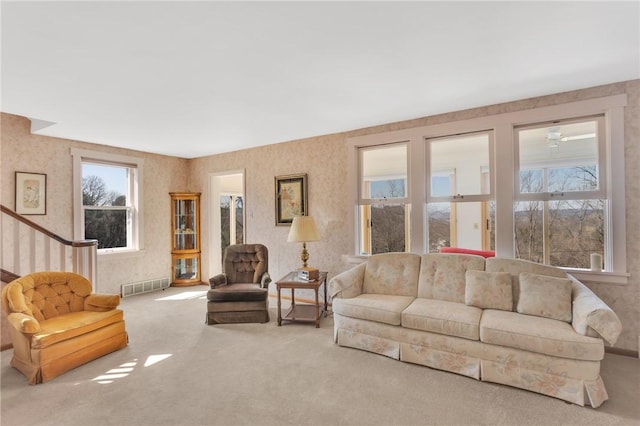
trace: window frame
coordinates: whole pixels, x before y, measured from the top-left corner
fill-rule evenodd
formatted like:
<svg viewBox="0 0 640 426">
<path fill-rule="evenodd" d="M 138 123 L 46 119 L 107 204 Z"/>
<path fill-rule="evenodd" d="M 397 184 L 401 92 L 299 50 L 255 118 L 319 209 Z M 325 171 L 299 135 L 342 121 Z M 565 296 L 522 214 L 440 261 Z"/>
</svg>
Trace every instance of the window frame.
<svg viewBox="0 0 640 426">
<path fill-rule="evenodd" d="M 117 248 L 104 248 L 97 251 L 99 256 L 104 255 L 115 256 L 119 254 L 125 255 L 144 250 L 143 218 L 143 193 L 144 159 L 137 157 L 127 156 L 75 148 L 70 148 L 73 161 L 73 213 L 74 239 L 79 240 L 85 239 L 84 232 L 84 213 L 85 209 L 82 198 L 82 167 L 84 163 L 127 168 L 130 175 L 128 180 L 129 190 L 127 205 L 128 220 L 131 225 L 127 230 L 127 247 Z M 100 207 L 100 210 L 110 209 L 106 207 Z M 122 210 L 121 206 L 117 206 L 117 210 Z"/>
<path fill-rule="evenodd" d="M 578 117 L 570 119 L 549 121 L 514 127 L 514 162 L 515 166 L 514 179 L 515 196 L 514 203 L 522 203 L 537 202 L 541 203 L 543 221 L 542 230 L 542 255 L 545 260 L 545 264 L 550 261 L 553 248 L 547 234 L 549 227 L 547 220 L 551 211 L 550 203 L 565 201 L 604 200 L 605 228 L 605 239 L 612 232 L 607 228 L 608 224 L 606 218 L 610 216 L 612 204 L 607 193 L 607 168 L 605 118 L 603 113 L 595 116 Z M 552 191 L 546 188 L 538 192 L 522 192 L 521 187 L 521 172 L 526 169 L 522 167 L 520 155 L 520 132 L 533 129 L 540 129 L 557 127 L 586 122 L 596 122 L 597 155 L 596 168 L 598 187 L 594 190 Z M 603 249 L 607 271 L 611 272 L 611 263 L 610 249 L 605 241 Z M 541 166 L 533 170 L 540 170 L 543 175 L 543 187 L 547 184 L 547 175 L 554 166 Z M 562 267 L 568 270 L 582 271 L 582 268 Z"/>
<path fill-rule="evenodd" d="M 489 250 L 490 239 L 486 235 L 490 230 L 486 222 L 487 218 L 486 211 L 489 203 L 494 202 L 494 156 L 494 139 L 492 130 L 481 130 L 473 132 L 460 133 L 431 138 L 424 137 L 425 153 L 424 159 L 425 169 L 425 186 L 426 194 L 425 215 L 426 227 L 425 238 L 430 241 L 428 233 L 429 227 L 429 204 L 450 203 L 450 244 L 457 244 L 458 238 L 457 226 L 458 208 L 458 203 L 480 203 L 481 215 L 479 222 L 482 228 L 479 232 L 482 246 L 481 250 Z M 434 143 L 444 143 L 448 140 L 455 140 L 467 137 L 472 137 L 486 135 L 487 145 L 488 165 L 479 167 L 480 179 L 480 192 L 475 194 L 464 194 L 458 193 L 451 195 L 434 196 L 432 193 L 431 180 L 433 176 L 445 171 L 432 171 L 432 147 Z M 457 168 L 447 169 L 452 178 L 449 184 L 456 188 L 460 177 L 457 173 Z M 483 188 L 487 182 L 490 190 L 483 194 Z M 432 249 L 429 243 L 425 248 L 426 253 Z"/>
<path fill-rule="evenodd" d="M 627 94 L 615 95 L 522 110 L 406 129 L 351 137 L 347 139 L 349 160 L 354 167 L 350 167 L 348 173 L 349 190 L 353 209 L 347 220 L 353 244 L 352 261 L 357 262 L 366 256 L 358 255 L 358 211 L 359 189 L 358 148 L 386 144 L 402 141 L 408 143 L 409 167 L 408 171 L 409 203 L 412 207 L 410 221 L 410 253 L 425 253 L 428 246 L 426 207 L 427 181 L 424 140 L 458 134 L 492 130 L 494 145 L 493 160 L 496 167 L 491 181 L 495 204 L 495 250 L 498 257 L 513 258 L 515 254 L 513 234 L 514 225 L 513 204 L 516 198 L 515 182 L 514 129 L 518 127 L 557 120 L 565 120 L 603 114 L 605 127 L 604 131 L 606 159 L 605 181 L 606 191 L 611 207 L 606 226 L 608 230 L 605 246 L 611 258 L 609 270 L 600 272 L 581 269 L 563 268 L 580 280 L 625 285 L 628 281 L 626 242 L 625 163 L 624 154 L 624 109 L 627 104 Z"/>
<path fill-rule="evenodd" d="M 514 175 L 515 201 L 548 201 L 567 200 L 590 199 L 607 199 L 607 168 L 608 159 L 606 153 L 606 131 L 605 118 L 604 113 L 596 116 L 578 117 L 572 119 L 558 120 L 551 122 L 534 123 L 523 126 L 514 127 L 514 151 L 515 171 Z M 578 123 L 586 121 L 595 121 L 597 124 L 598 144 L 598 157 L 597 162 L 598 184 L 598 189 L 589 191 L 572 191 L 560 192 L 556 191 L 552 192 L 524 193 L 520 191 L 520 173 L 522 169 L 520 164 L 518 131 L 524 130 L 568 124 Z"/>
<path fill-rule="evenodd" d="M 447 202 L 451 203 L 468 202 L 488 202 L 493 200 L 494 194 L 493 176 L 494 174 L 494 144 L 492 131 L 488 130 L 483 130 L 464 134 L 455 134 L 431 138 L 424 138 L 425 148 L 425 179 L 426 197 L 427 203 L 442 203 Z M 458 193 L 454 195 L 440 196 L 432 196 L 431 183 L 432 172 L 431 167 L 431 144 L 445 141 L 448 139 L 458 139 L 468 136 L 470 137 L 487 134 L 488 144 L 487 148 L 489 160 L 488 169 L 490 186 L 488 193 L 470 194 L 462 194 Z M 459 179 L 455 169 L 449 169 L 453 171 L 452 175 L 455 184 Z M 480 171 L 482 176 L 482 165 Z M 483 185 L 481 180 L 481 186 Z"/>
<path fill-rule="evenodd" d="M 357 168 L 357 190 L 358 197 L 357 201 L 356 222 L 358 227 L 357 238 L 357 251 L 362 254 L 365 250 L 362 246 L 362 241 L 367 237 L 369 241 L 369 245 L 371 245 L 372 233 L 371 225 L 368 225 L 368 231 L 364 231 L 363 225 L 361 221 L 362 217 L 359 209 L 369 207 L 368 221 L 371 223 L 371 206 L 402 205 L 405 213 L 405 221 L 404 225 L 405 233 L 404 237 L 405 243 L 405 252 L 409 251 L 410 245 L 410 227 L 409 222 L 411 206 L 409 202 L 409 196 L 410 186 L 409 177 L 410 173 L 409 154 L 409 145 L 407 141 L 398 141 L 393 143 L 377 144 L 369 146 L 358 147 L 357 152 L 358 161 Z M 379 150 L 399 146 L 404 146 L 406 151 L 406 173 L 404 197 L 385 197 L 379 198 L 363 196 L 363 187 L 364 153 L 367 151 Z"/>
</svg>

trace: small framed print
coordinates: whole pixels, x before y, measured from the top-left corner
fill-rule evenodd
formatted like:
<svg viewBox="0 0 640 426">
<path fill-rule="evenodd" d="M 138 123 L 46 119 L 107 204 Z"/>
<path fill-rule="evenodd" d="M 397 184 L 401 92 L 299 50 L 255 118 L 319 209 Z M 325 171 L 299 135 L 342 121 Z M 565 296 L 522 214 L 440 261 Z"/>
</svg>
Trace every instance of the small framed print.
<svg viewBox="0 0 640 426">
<path fill-rule="evenodd" d="M 275 203 L 276 225 L 291 225 L 292 221 L 295 216 L 303 216 L 307 215 L 307 174 L 297 174 L 297 175 L 275 176 Z"/>
<path fill-rule="evenodd" d="M 46 174 L 19 172 L 15 171 L 15 209 L 16 213 L 24 215 L 46 215 Z"/>
</svg>

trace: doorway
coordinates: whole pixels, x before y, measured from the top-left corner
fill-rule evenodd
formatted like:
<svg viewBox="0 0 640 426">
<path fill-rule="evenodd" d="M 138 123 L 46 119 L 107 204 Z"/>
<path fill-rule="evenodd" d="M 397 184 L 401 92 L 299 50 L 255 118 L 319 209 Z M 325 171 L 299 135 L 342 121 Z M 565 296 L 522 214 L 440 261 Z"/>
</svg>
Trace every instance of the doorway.
<svg viewBox="0 0 640 426">
<path fill-rule="evenodd" d="M 244 170 L 230 171 L 210 174 L 210 198 L 211 202 L 210 211 L 210 244 L 209 269 L 212 276 L 222 272 L 222 257 L 225 248 L 232 244 L 242 244 L 245 240 L 245 207 L 244 180 Z"/>
</svg>

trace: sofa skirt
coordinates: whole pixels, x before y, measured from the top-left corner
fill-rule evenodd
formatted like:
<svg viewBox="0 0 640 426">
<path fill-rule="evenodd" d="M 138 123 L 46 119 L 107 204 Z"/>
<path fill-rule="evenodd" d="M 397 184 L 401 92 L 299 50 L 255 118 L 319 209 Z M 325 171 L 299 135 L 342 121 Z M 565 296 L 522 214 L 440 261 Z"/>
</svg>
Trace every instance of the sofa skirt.
<svg viewBox="0 0 640 426">
<path fill-rule="evenodd" d="M 267 310 L 260 310 L 258 311 L 247 311 L 225 312 L 207 312 L 205 320 L 207 325 L 240 323 L 268 323 L 270 319 L 269 314 Z"/>
<path fill-rule="evenodd" d="M 17 369 L 27 377 L 28 383 L 32 385 L 46 382 L 68 371 L 88 362 L 125 347 L 128 345 L 128 336 L 125 330 L 125 321 L 115 323 L 91 332 L 55 344 L 42 349 L 32 349 L 27 357 L 14 347 L 14 354 L 11 361 L 11 366 Z"/>
<path fill-rule="evenodd" d="M 550 396 L 582 406 L 586 404 L 596 408 L 609 398 L 600 375 L 600 361 L 576 360 L 535 353 L 513 348 L 498 346 L 456 337 L 416 330 L 354 318 L 347 317 L 334 313 L 334 339 L 336 344 L 372 352 L 403 361 L 451 372 L 484 381 L 506 385 Z"/>
</svg>

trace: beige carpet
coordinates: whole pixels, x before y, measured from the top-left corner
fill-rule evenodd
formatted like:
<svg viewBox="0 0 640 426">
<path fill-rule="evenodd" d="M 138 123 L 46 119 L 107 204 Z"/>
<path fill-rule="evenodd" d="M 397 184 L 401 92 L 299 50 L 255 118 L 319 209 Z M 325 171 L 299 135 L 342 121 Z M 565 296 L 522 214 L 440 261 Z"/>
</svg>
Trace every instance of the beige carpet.
<svg viewBox="0 0 640 426">
<path fill-rule="evenodd" d="M 9 366 L 11 350 L 1 353 L 1 426 L 28 425 L 422 425 L 640 425 L 640 359 L 607 354 L 601 372 L 611 398 L 598 409 L 584 408 L 530 392 L 479 381 L 449 373 L 409 364 L 361 351 L 335 346 L 332 341 L 332 318 L 324 318 L 319 329 L 307 324 L 287 324 L 277 327 L 274 300 L 270 324 L 204 325 L 205 311 L 204 287 L 169 288 L 165 291 L 130 297 L 122 302 L 130 338 L 129 347 L 77 368 L 43 385 L 29 386 L 23 376 Z"/>
</svg>

